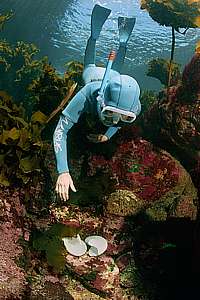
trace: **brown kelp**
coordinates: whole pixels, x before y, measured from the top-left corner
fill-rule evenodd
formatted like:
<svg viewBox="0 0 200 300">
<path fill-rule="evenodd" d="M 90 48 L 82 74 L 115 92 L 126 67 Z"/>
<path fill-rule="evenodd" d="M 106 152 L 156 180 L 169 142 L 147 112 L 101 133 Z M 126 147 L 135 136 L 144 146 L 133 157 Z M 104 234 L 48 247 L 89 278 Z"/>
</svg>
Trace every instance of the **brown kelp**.
<svg viewBox="0 0 200 300">
<path fill-rule="evenodd" d="M 172 28 L 172 44 L 171 49 L 170 68 L 168 82 L 168 87 L 170 86 L 171 80 L 171 73 L 172 63 L 174 58 L 175 42 L 175 31 L 179 33 L 185 34 L 189 28 L 194 28 L 200 26 L 200 2 L 196 0 L 167 0 L 163 1 L 157 0 L 141 0 L 141 8 L 147 10 L 154 21 L 158 22 L 160 25 L 169 26 Z M 181 32 L 181 28 L 184 28 L 183 32 Z"/>
</svg>

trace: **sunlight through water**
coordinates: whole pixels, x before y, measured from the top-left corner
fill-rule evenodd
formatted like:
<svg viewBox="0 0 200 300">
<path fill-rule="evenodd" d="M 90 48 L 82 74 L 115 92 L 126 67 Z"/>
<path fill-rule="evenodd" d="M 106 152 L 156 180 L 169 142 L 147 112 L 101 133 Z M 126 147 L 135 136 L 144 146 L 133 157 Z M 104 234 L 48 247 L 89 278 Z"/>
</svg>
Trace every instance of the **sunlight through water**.
<svg viewBox="0 0 200 300">
<path fill-rule="evenodd" d="M 70 53 L 74 53 L 78 57 L 83 57 L 86 41 L 90 34 L 90 16 L 92 8 L 96 3 L 111 9 L 113 11 L 104 25 L 104 26 L 97 44 L 97 58 L 100 62 L 104 61 L 107 56 L 107 54 L 112 48 L 117 49 L 118 45 L 118 31 L 117 20 L 118 16 L 136 17 L 136 22 L 129 44 L 127 54 L 127 58 L 131 64 L 136 65 L 143 64 L 153 58 L 162 55 L 162 52 L 166 50 L 170 51 L 171 43 L 171 28 L 161 26 L 152 20 L 147 12 L 143 10 L 140 10 L 139 1 L 129 0 L 124 1 L 120 0 L 96 0 L 90 1 L 84 0 L 80 0 L 72 3 L 70 9 L 66 10 L 64 17 L 58 21 L 58 30 L 52 39 L 56 47 L 67 47 Z M 189 46 L 193 42 L 200 38 L 200 33 L 199 29 L 189 29 L 187 35 L 185 36 L 176 33 L 176 47 L 179 48 Z M 71 39 L 69 44 L 69 35 Z"/>
<path fill-rule="evenodd" d="M 48 0 L 22 0 L 18 1 L 14 0 L 1 0 L 0 5 L 0 11 L 6 11 L 13 10 L 15 16 L 8 23 L 3 31 L 4 37 L 13 42 L 20 40 L 34 43 L 40 50 L 41 55 L 48 55 L 50 62 L 62 73 L 65 69 L 64 65 L 67 61 L 76 60 L 83 62 L 84 53 L 87 40 L 90 35 L 90 18 L 92 9 L 96 3 L 111 9 L 112 11 L 108 19 L 104 25 L 99 39 L 97 42 L 97 63 L 105 63 L 109 50 L 118 48 L 118 16 L 132 17 L 136 17 L 136 23 L 129 41 L 126 59 L 126 67 L 127 71 L 145 64 L 153 58 L 158 57 L 165 57 L 169 58 L 171 45 L 171 28 L 160 26 L 157 22 L 153 21 L 147 12 L 140 9 L 139 0 L 62 0 L 58 1 Z M 189 29 L 186 36 L 176 33 L 176 46 L 175 57 L 180 63 L 184 64 L 191 55 L 196 43 L 200 38 L 200 29 Z"/>
</svg>

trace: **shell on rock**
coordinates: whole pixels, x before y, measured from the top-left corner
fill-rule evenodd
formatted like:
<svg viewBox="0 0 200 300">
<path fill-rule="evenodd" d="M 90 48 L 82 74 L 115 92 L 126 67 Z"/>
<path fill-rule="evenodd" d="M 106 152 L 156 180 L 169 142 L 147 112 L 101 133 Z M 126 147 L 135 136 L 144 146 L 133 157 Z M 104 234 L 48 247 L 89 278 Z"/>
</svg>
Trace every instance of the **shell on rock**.
<svg viewBox="0 0 200 300">
<path fill-rule="evenodd" d="M 95 236 L 90 236 L 85 239 L 85 243 L 92 247 L 88 250 L 88 254 L 91 256 L 98 256 L 104 253 L 106 250 L 108 246 L 107 240 L 104 238 L 100 236 L 94 235 Z"/>
<path fill-rule="evenodd" d="M 65 247 L 67 251 L 71 254 L 75 256 L 81 256 L 85 254 L 87 250 L 87 247 L 84 241 L 82 240 L 81 239 L 79 235 L 76 236 L 78 237 L 68 237 L 62 238 Z"/>
</svg>

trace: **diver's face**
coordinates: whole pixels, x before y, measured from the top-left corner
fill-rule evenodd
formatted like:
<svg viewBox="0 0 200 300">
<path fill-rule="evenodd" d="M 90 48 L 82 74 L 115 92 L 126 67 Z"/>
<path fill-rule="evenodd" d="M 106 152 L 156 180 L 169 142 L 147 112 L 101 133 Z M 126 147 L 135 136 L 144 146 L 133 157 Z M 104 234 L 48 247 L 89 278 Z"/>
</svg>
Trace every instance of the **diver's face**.
<svg viewBox="0 0 200 300">
<path fill-rule="evenodd" d="M 120 123 L 125 125 L 127 123 L 132 123 L 135 119 L 135 117 L 133 116 L 128 116 L 124 114 L 122 114 L 109 110 L 104 110 L 106 111 L 102 111 L 101 117 L 102 123 L 106 126 L 112 126 L 117 125 L 120 121 Z"/>
<path fill-rule="evenodd" d="M 106 111 L 106 114 L 102 114 L 102 115 L 101 119 L 103 124 L 106 126 L 111 126 L 115 125 L 119 122 L 121 118 L 120 114 L 117 113 L 112 111 Z"/>
</svg>

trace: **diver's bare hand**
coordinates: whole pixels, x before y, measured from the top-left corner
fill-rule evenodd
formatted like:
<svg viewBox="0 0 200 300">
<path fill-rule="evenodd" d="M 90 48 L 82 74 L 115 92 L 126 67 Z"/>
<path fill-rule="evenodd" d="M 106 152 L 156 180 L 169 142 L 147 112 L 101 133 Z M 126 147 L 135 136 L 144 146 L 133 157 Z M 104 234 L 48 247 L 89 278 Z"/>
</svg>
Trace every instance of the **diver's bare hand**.
<svg viewBox="0 0 200 300">
<path fill-rule="evenodd" d="M 89 134 L 87 137 L 89 141 L 90 141 L 94 143 L 99 143 L 108 141 L 108 137 L 106 135 L 98 134 Z"/>
<path fill-rule="evenodd" d="M 76 192 L 76 189 L 73 183 L 73 181 L 69 172 L 67 172 L 59 175 L 57 180 L 56 185 L 55 191 L 59 194 L 60 198 L 65 201 L 69 199 L 69 188 L 73 189 L 71 190 L 75 192 Z"/>
</svg>

